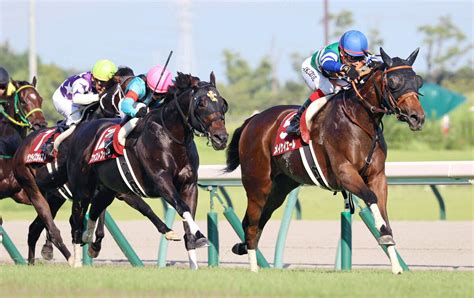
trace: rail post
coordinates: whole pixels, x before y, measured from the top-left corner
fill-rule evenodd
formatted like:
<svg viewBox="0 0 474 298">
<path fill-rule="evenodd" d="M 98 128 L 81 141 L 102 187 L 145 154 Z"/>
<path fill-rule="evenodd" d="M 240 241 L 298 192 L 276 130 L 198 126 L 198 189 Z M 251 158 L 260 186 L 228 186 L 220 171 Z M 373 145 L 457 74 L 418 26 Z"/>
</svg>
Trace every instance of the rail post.
<svg viewBox="0 0 474 298">
<path fill-rule="evenodd" d="M 298 200 L 298 196 L 300 188 L 298 187 L 291 192 L 288 197 L 287 202 L 284 213 L 281 223 L 278 235 L 277 240 L 275 251 L 274 262 L 274 268 L 283 268 L 283 257 L 285 244 L 288 231 L 291 220 L 292 214 Z"/>
<path fill-rule="evenodd" d="M 208 248 L 208 267 L 215 267 L 219 266 L 219 249 L 218 220 L 218 216 L 214 209 L 214 197 L 216 194 L 217 188 L 213 186 L 209 186 L 207 188 L 210 192 L 210 210 L 207 215 L 207 223 L 208 237 L 210 244 Z"/>
<path fill-rule="evenodd" d="M 27 264 L 25 260 L 19 252 L 6 231 L 5 230 L 1 224 L 0 227 L 1 242 L 5 248 L 16 265 L 25 265 Z"/>
<path fill-rule="evenodd" d="M 166 267 L 166 263 L 168 244 L 168 240 L 164 237 L 166 236 L 162 235 L 160 240 L 158 256 L 157 265 L 161 268 Z M 168 227 L 172 226 L 175 219 L 176 213 L 175 209 L 171 207 L 168 203 L 163 200 L 162 201 L 165 213 L 165 223 Z"/>
<path fill-rule="evenodd" d="M 105 224 L 107 228 L 120 248 L 127 258 L 131 264 L 135 267 L 142 267 L 144 266 L 142 262 L 126 239 L 121 231 L 109 213 L 105 210 Z"/>
</svg>

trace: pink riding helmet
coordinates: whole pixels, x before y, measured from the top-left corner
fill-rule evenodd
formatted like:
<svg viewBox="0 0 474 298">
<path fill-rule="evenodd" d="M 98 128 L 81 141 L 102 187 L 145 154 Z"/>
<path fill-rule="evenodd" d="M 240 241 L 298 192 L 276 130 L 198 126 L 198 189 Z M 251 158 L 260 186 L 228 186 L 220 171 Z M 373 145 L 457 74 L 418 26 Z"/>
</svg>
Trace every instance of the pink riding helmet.
<svg viewBox="0 0 474 298">
<path fill-rule="evenodd" d="M 163 70 L 163 67 L 160 65 L 156 65 L 147 72 L 146 78 L 148 87 L 154 92 L 159 93 L 166 93 L 171 85 L 173 85 L 172 78 L 172 74 L 169 70 L 165 69 L 161 78 L 158 85 L 157 84 Z"/>
</svg>

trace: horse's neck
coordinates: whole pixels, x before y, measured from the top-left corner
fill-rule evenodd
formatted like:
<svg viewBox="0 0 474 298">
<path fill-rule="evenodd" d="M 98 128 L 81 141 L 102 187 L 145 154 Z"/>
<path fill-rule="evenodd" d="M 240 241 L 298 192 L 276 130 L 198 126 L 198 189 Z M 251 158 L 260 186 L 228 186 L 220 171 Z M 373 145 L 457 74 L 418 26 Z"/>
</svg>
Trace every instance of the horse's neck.
<svg viewBox="0 0 474 298">
<path fill-rule="evenodd" d="M 2 122 L 2 125 L 1 136 L 5 136 L 4 135 L 7 131 L 12 132 L 10 135 L 14 133 L 18 133 L 23 140 L 26 136 L 27 132 L 27 128 L 16 125 L 4 116 L 2 115 L 0 118 Z M 21 120 L 17 114 L 15 113 L 14 100 L 13 96 L 6 99 L 10 102 L 9 103 L 5 109 L 5 113 L 11 117 L 13 119 L 19 122 L 21 122 Z"/>
<path fill-rule="evenodd" d="M 8 142 L 10 147 L 15 149 L 19 146 L 21 141 L 19 140 L 23 140 L 26 136 L 26 133 L 27 129 L 16 126 L 9 122 L 0 121 L 0 136 L 4 141 Z"/>
</svg>

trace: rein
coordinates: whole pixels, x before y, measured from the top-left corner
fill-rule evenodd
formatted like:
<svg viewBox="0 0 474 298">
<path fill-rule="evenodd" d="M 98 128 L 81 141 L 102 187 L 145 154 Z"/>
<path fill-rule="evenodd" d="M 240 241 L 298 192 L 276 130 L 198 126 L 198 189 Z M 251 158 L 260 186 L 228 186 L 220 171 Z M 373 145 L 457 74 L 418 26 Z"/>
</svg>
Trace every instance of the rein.
<svg viewBox="0 0 474 298">
<path fill-rule="evenodd" d="M 201 120 L 194 115 L 195 106 L 194 103 L 198 100 L 194 96 L 194 91 L 192 88 L 190 96 L 193 98 L 189 101 L 188 110 L 188 114 L 186 115 L 179 104 L 178 99 L 177 92 L 174 93 L 173 100 L 169 103 L 174 102 L 175 106 L 185 125 L 194 135 L 199 137 L 206 136 L 209 141 L 210 133 Z M 166 127 L 163 115 L 165 107 L 162 107 L 160 114 L 160 118 L 161 124 L 165 132 L 172 140 L 181 145 L 185 145 L 185 141 L 181 141 L 175 138 L 172 134 L 170 130 Z M 191 123 L 197 124 L 198 128 L 195 127 L 189 123 L 191 117 Z M 206 85 L 199 87 L 205 87 Z"/>
<path fill-rule="evenodd" d="M 14 124 L 21 127 L 32 127 L 32 126 L 28 119 L 29 116 L 36 112 L 42 112 L 42 108 L 35 108 L 31 110 L 27 113 L 24 112 L 19 103 L 20 101 L 19 97 L 19 93 L 23 90 L 29 88 L 34 88 L 34 86 L 30 85 L 24 85 L 19 88 L 19 89 L 15 91 L 14 102 L 14 115 L 18 115 L 20 119 L 20 121 L 18 121 L 11 116 L 3 110 L 0 110 L 0 113 L 7 119 Z M 0 103 L 8 103 L 8 101 L 3 99 Z"/>
</svg>

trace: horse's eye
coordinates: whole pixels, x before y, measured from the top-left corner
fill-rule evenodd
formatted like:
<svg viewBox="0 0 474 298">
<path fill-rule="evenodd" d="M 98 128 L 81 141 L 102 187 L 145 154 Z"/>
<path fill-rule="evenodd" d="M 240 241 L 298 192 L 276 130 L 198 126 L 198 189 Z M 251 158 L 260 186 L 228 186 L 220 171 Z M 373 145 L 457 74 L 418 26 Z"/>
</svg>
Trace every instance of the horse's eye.
<svg viewBox="0 0 474 298">
<path fill-rule="evenodd" d="M 421 76 L 417 75 L 416 75 L 415 79 L 418 87 L 418 89 L 422 87 L 423 85 L 423 78 Z"/>
<path fill-rule="evenodd" d="M 389 88 L 393 90 L 397 90 L 401 88 L 403 86 L 404 80 L 402 77 L 398 76 L 391 76 L 388 80 L 388 84 Z"/>
<path fill-rule="evenodd" d="M 198 107 L 202 108 L 206 107 L 206 101 L 201 99 L 199 99 L 198 102 Z"/>
</svg>

